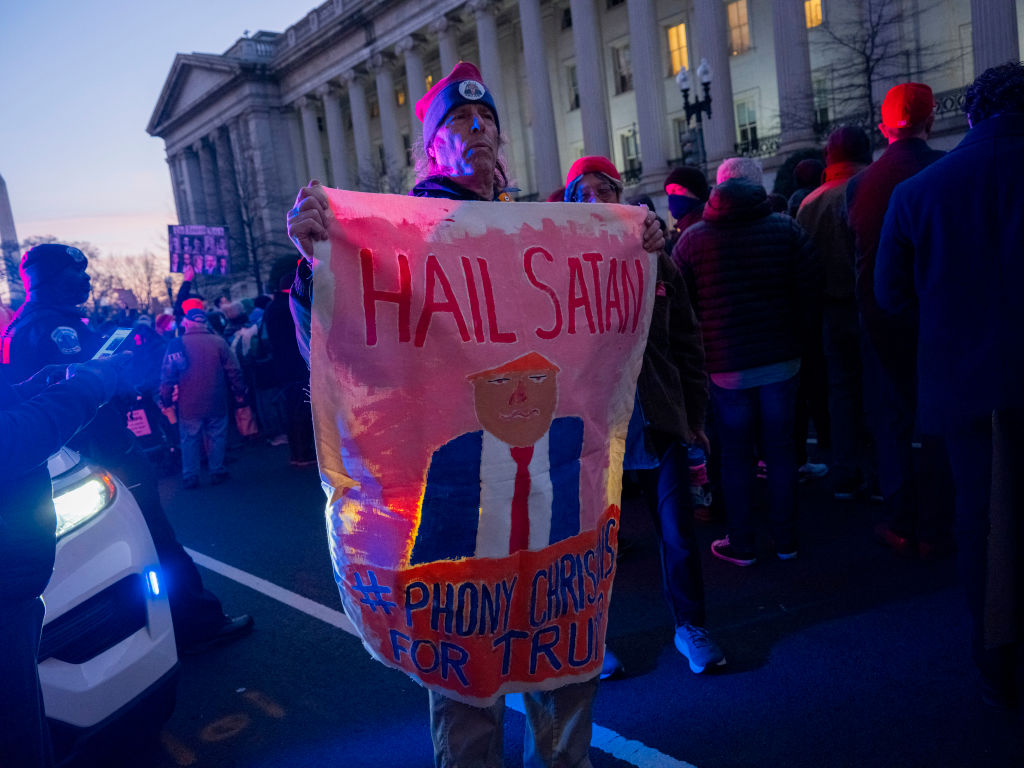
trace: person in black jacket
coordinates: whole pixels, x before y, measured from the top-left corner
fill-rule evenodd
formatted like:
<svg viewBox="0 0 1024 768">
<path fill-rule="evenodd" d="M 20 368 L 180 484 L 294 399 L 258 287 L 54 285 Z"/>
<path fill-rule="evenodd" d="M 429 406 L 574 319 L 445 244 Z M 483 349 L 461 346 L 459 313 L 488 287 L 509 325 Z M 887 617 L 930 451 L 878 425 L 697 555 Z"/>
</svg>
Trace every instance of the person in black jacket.
<svg viewBox="0 0 1024 768">
<path fill-rule="evenodd" d="M 674 617 L 674 644 L 696 674 L 726 663 L 724 652 L 707 633 L 704 586 L 693 521 L 693 508 L 689 485 L 688 445 L 698 446 L 708 455 L 711 449 L 704 428 L 707 405 L 707 378 L 704 368 L 704 352 L 696 319 L 681 275 L 663 248 L 658 254 L 657 283 L 654 307 L 626 441 L 624 469 L 635 471 L 658 534 L 662 571 L 662 589 Z M 617 168 L 605 157 L 593 156 L 578 159 L 568 172 L 565 202 L 621 202 L 622 182 Z M 622 667 L 607 646 L 601 678 L 615 675 Z M 695 168 L 697 175 L 674 172 L 673 184 L 688 183 L 698 187 L 703 175 Z M 678 206 L 673 215 L 680 219 L 686 215 Z"/>
<path fill-rule="evenodd" d="M 249 633 L 253 619 L 245 614 L 227 617 L 217 597 L 204 588 L 198 569 L 178 540 L 161 504 L 154 467 L 138 448 L 133 434 L 126 427 L 125 414 L 111 404 L 103 407 L 91 425 L 76 437 L 74 448 L 102 464 L 130 487 L 139 505 L 170 585 L 168 593 L 179 653 L 198 652 Z M 88 299 L 90 290 L 87 258 L 79 249 L 50 242 L 36 246 L 24 254 L 19 267 L 28 297 L 0 339 L 0 368 L 9 381 L 22 381 L 47 365 L 77 363 L 89 360 L 104 341 L 85 321 L 78 307 Z"/>
<path fill-rule="evenodd" d="M 940 437 L 924 432 L 920 437 L 920 459 L 915 469 L 916 387 L 917 320 L 911 311 L 892 316 L 879 308 L 873 290 L 876 257 L 883 221 L 894 187 L 942 158 L 945 153 L 930 148 L 926 142 L 934 120 L 934 99 L 930 87 L 919 83 L 902 83 L 890 89 L 883 102 L 880 130 L 890 143 L 880 158 L 849 180 L 846 193 L 847 218 L 855 237 L 855 292 L 863 333 L 863 369 L 866 410 L 877 453 L 877 471 L 885 519 L 874 528 L 879 540 L 900 555 L 929 557 L 951 551 L 953 507 L 948 455 Z"/>
<path fill-rule="evenodd" d="M 673 169 L 666 178 L 664 188 L 668 201 L 669 210 L 674 221 L 673 228 L 668 238 L 667 251 L 670 255 L 682 233 L 691 226 L 701 220 L 703 207 L 707 200 L 710 190 L 706 177 L 700 168 L 685 165 Z"/>
<path fill-rule="evenodd" d="M 124 356 L 108 359 L 80 364 L 71 370 L 71 378 L 65 379 L 65 366 L 47 366 L 30 379 L 16 385 L 0 375 L 0 514 L 0 680 L 4 686 L 0 701 L 0 764 L 8 768 L 35 768 L 53 763 L 37 668 L 37 655 L 44 615 L 41 596 L 51 576 L 56 552 L 56 517 L 46 460 L 95 417 L 97 409 L 128 381 Z"/>
<path fill-rule="evenodd" d="M 767 469 L 771 531 L 777 556 L 786 561 L 799 553 L 796 525 L 797 458 L 794 435 L 795 411 L 801 358 L 819 319 L 823 275 L 807 233 L 791 217 L 771 212 L 758 163 L 747 158 L 731 158 L 718 169 L 718 182 L 704 209 L 703 220 L 683 233 L 674 251 L 683 272 L 702 331 L 715 421 L 722 447 L 722 483 L 729 535 L 712 543 L 713 556 L 746 567 L 756 562 L 755 524 L 752 516 L 755 442 L 758 435 Z"/>
<path fill-rule="evenodd" d="M 316 463 L 311 405 L 308 394 L 309 384 L 309 369 L 302 357 L 297 344 L 295 326 L 289 305 L 289 287 L 293 276 L 285 274 L 281 276 L 277 291 L 266 309 L 261 322 L 266 332 L 273 361 L 275 375 L 284 397 L 287 431 L 291 465 L 299 467 L 309 466 Z"/>
</svg>

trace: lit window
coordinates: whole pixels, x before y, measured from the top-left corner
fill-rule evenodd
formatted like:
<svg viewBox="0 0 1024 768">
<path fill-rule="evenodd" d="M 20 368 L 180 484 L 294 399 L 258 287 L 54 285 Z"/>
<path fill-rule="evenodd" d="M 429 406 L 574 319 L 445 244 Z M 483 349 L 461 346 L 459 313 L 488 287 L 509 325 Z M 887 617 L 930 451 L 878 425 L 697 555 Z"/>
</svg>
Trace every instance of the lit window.
<svg viewBox="0 0 1024 768">
<path fill-rule="evenodd" d="M 406 95 L 404 89 L 396 89 L 395 96 L 396 106 L 403 106 L 406 102 Z"/>
<path fill-rule="evenodd" d="M 746 0 L 736 0 L 727 4 L 729 28 L 729 38 L 731 54 L 736 55 L 743 53 L 750 49 L 750 34 L 747 4 Z"/>
<path fill-rule="evenodd" d="M 612 48 L 612 55 L 615 93 L 620 94 L 629 91 L 633 89 L 633 74 L 632 70 L 630 50 L 628 45 L 623 45 Z"/>
<path fill-rule="evenodd" d="M 688 68 L 688 54 L 686 42 L 686 35 L 685 24 L 681 23 L 667 29 L 668 45 L 671 61 L 671 69 L 669 74 L 674 76 L 681 68 Z"/>
<path fill-rule="evenodd" d="M 429 91 L 433 84 L 434 79 L 432 74 L 427 74 L 425 80 L 426 90 Z"/>
<path fill-rule="evenodd" d="M 577 76 L 577 70 L 576 65 L 569 65 L 567 69 L 568 93 L 569 97 L 569 111 L 579 109 L 580 103 Z"/>
<path fill-rule="evenodd" d="M 742 150 L 757 149 L 757 122 L 755 101 L 753 97 L 735 102 L 735 110 L 737 135 Z"/>
<path fill-rule="evenodd" d="M 822 21 L 822 9 L 821 0 L 805 0 L 804 5 L 806 24 L 808 29 L 821 25 Z"/>
</svg>

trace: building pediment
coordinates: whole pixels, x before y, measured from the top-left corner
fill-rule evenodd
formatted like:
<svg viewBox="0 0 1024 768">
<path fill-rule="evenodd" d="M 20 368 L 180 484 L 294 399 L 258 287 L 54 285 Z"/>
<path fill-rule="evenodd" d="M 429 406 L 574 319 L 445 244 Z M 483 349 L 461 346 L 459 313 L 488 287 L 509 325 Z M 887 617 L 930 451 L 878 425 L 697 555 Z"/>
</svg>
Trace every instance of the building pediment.
<svg viewBox="0 0 1024 768">
<path fill-rule="evenodd" d="M 146 130 L 151 135 L 161 137 L 165 128 L 207 100 L 218 96 L 224 88 L 236 81 L 247 67 L 245 62 L 211 54 L 177 54 Z"/>
</svg>

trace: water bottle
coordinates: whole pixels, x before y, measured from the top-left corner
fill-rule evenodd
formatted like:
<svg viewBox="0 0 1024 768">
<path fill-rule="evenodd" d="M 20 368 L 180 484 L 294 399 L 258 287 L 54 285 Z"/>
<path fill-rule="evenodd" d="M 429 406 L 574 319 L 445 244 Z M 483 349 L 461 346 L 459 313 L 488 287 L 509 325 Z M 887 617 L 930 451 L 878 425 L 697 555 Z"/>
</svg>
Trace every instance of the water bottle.
<svg viewBox="0 0 1024 768">
<path fill-rule="evenodd" d="M 708 483 L 706 457 L 704 449 L 697 445 L 691 445 L 687 447 L 690 484 L 690 488 L 701 488 Z"/>
<path fill-rule="evenodd" d="M 706 522 L 711 520 L 710 506 L 712 501 L 712 495 L 708 476 L 706 455 L 700 446 L 693 445 L 688 447 L 688 463 L 690 479 L 689 484 L 694 518 L 699 521 Z"/>
</svg>

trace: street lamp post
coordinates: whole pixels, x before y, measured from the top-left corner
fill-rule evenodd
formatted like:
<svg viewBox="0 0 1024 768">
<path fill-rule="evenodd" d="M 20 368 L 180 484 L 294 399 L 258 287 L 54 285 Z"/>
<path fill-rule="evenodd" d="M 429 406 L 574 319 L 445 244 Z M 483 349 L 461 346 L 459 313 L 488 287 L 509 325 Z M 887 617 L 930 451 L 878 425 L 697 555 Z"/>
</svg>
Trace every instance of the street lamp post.
<svg viewBox="0 0 1024 768">
<path fill-rule="evenodd" d="M 702 58 L 695 74 L 700 82 L 703 90 L 703 99 L 695 98 L 691 103 L 690 96 L 691 85 L 689 73 L 685 67 L 681 67 L 675 78 L 682 95 L 685 116 L 684 123 L 688 131 L 691 119 L 696 118 L 696 140 L 698 151 L 699 163 L 703 171 L 706 161 L 703 132 L 703 117 L 711 118 L 711 102 L 710 88 L 712 77 L 712 69 L 706 59 Z M 680 140 L 681 147 L 685 145 L 681 135 Z"/>
</svg>

